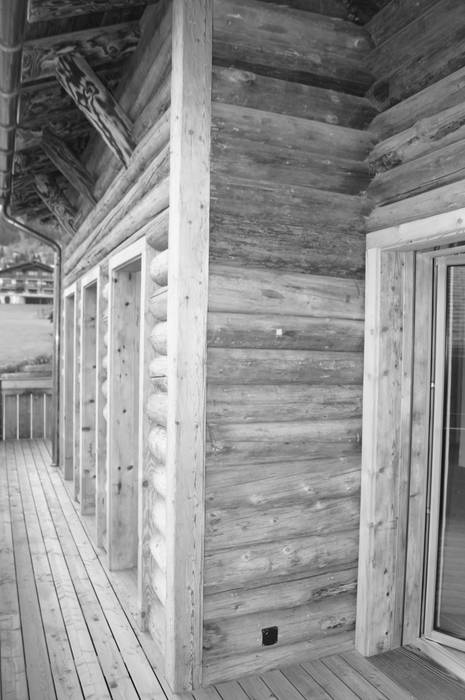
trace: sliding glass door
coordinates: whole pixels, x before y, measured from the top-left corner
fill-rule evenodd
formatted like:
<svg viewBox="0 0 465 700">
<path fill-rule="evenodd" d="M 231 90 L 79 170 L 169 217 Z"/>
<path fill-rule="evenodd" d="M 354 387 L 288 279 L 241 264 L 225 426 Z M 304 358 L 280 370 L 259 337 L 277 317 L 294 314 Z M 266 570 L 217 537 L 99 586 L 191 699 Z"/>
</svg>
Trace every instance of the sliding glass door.
<svg viewBox="0 0 465 700">
<path fill-rule="evenodd" d="M 425 636 L 443 644 L 465 651 L 465 257 L 456 255 L 436 259 L 435 329 L 433 347 L 432 406 L 431 493 L 429 531 L 428 562 L 426 582 Z"/>
</svg>

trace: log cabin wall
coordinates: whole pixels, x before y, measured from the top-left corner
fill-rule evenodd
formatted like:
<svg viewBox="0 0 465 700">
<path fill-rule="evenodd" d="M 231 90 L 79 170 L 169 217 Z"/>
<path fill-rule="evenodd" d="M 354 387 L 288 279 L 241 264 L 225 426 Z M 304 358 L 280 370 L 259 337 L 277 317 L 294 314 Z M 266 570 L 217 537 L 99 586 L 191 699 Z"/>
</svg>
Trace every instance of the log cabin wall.
<svg viewBox="0 0 465 700">
<path fill-rule="evenodd" d="M 114 251 L 145 237 L 146 245 L 147 281 L 144 297 L 153 299 L 144 312 L 147 335 L 144 354 L 145 364 L 143 435 L 144 450 L 141 501 L 139 507 L 140 560 L 138 593 L 141 625 L 149 631 L 159 650 L 158 664 L 162 667 L 165 648 L 165 619 L 164 604 L 166 595 L 164 525 L 164 499 L 166 492 L 163 445 L 166 440 L 166 340 L 163 335 L 166 324 L 166 273 L 168 213 L 172 23 L 172 0 L 164 0 L 147 8 L 140 21 L 141 40 L 115 93 L 120 105 L 133 123 L 134 150 L 125 167 L 98 136 L 91 141 L 83 158 L 87 169 L 95 183 L 94 194 L 98 204 L 94 205 L 82 195 L 76 203 L 79 214 L 77 232 L 65 252 L 65 279 L 67 284 L 75 280 L 79 289 L 82 276 L 92 267 L 98 265 L 101 290 L 99 298 L 99 333 L 100 345 L 98 377 L 98 437 L 96 543 L 108 550 L 108 495 L 105 491 L 109 468 L 106 451 L 109 412 L 108 399 L 108 297 L 109 293 L 108 262 Z"/>
<path fill-rule="evenodd" d="M 360 194 L 369 184 L 366 158 L 375 141 L 366 128 L 376 112 L 364 96 L 373 81 L 366 67 L 372 44 L 366 30 L 351 21 L 343 3 L 304 3 L 249 0 L 214 0 L 209 310 L 208 321 L 206 504 L 204 591 L 204 685 L 294 661 L 353 644 L 358 543 L 364 274 L 364 221 Z M 278 627 L 278 644 L 263 647 L 262 629 Z"/>
<path fill-rule="evenodd" d="M 462 207 L 465 203 L 465 66 L 465 16 L 463 3 L 459 0 L 406 0 L 401 3 L 392 1 L 365 26 L 376 44 L 370 61 L 375 80 L 368 94 L 382 111 L 373 120 L 368 130 L 378 141 L 369 158 L 372 180 L 368 189 L 369 207 L 372 212 L 368 221 L 368 230 L 374 230 Z"/>
</svg>

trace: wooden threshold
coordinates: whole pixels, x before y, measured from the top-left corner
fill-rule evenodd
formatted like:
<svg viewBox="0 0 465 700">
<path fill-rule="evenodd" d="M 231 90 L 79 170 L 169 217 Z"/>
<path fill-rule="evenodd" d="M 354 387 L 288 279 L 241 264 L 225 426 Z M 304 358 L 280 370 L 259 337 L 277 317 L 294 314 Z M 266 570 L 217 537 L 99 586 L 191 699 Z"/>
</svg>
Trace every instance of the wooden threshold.
<svg viewBox="0 0 465 700">
<path fill-rule="evenodd" d="M 401 649 L 367 660 L 354 650 L 274 671 L 182 695 L 174 695 L 154 669 L 154 643 L 137 627 L 134 606 L 128 606 L 119 578 L 106 570 L 103 558 L 92 542 L 59 471 L 50 466 L 50 454 L 43 440 L 0 441 L 0 640 L 1 672 L 0 697 L 4 700 L 118 699 L 173 700 L 411 700 L 457 700 L 465 697 L 465 685 L 411 649 Z"/>
</svg>

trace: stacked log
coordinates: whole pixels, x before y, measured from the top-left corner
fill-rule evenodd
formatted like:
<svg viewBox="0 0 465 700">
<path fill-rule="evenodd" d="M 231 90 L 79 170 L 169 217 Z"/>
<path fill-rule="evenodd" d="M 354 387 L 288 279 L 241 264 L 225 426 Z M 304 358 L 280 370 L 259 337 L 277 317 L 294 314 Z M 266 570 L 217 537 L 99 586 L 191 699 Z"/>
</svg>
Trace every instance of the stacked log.
<svg viewBox="0 0 465 700">
<path fill-rule="evenodd" d="M 166 563 L 166 517 L 167 477 L 166 473 L 167 419 L 167 371 L 166 306 L 161 309 L 152 303 L 153 298 L 159 296 L 166 297 L 168 281 L 167 277 L 168 265 L 167 234 L 168 214 L 166 210 L 148 231 L 146 239 L 150 246 L 151 258 L 149 270 L 152 326 L 149 337 L 150 341 L 148 362 L 150 381 L 150 386 L 146 397 L 145 418 L 148 422 L 147 433 L 147 457 L 144 464 L 143 485 L 143 550 L 145 554 L 143 567 L 146 625 L 163 652 L 165 643 Z"/>
</svg>

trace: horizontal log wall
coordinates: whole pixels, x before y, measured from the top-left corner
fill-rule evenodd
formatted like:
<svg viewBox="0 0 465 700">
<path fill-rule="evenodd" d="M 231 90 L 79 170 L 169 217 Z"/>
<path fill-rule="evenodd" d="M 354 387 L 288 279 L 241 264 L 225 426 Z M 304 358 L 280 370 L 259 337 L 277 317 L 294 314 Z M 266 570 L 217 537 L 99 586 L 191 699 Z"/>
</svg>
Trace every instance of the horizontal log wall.
<svg viewBox="0 0 465 700">
<path fill-rule="evenodd" d="M 465 169 L 463 164 L 465 151 L 465 15 L 460 0 L 428 0 L 404 2 L 393 17 L 393 9 L 396 4 L 394 0 L 367 25 L 377 45 L 372 54 L 371 65 L 376 78 L 371 94 L 384 109 L 371 123 L 369 131 L 378 141 L 367 161 L 373 178 L 368 189 L 368 206 L 372 211 L 367 224 L 373 230 L 459 208 L 465 206 Z"/>
<path fill-rule="evenodd" d="M 360 194 L 368 185 L 367 157 L 376 140 L 366 129 L 376 112 L 362 94 L 372 82 L 365 68 L 371 45 L 364 30 L 341 15 L 317 14 L 308 4 L 229 0 L 217 0 L 214 4 L 211 210 L 207 385 L 207 429 L 204 600 L 204 685 L 325 653 L 328 648 L 353 643 L 358 542 L 364 270 L 364 220 Z M 278 644 L 262 647 L 262 628 L 278 626 Z M 158 309 L 164 306 L 161 292 L 152 300 Z"/>
</svg>

